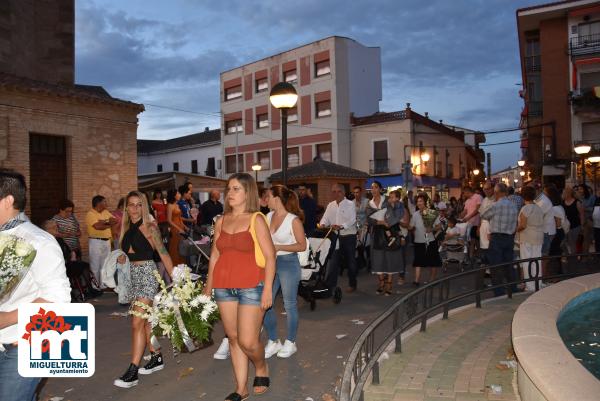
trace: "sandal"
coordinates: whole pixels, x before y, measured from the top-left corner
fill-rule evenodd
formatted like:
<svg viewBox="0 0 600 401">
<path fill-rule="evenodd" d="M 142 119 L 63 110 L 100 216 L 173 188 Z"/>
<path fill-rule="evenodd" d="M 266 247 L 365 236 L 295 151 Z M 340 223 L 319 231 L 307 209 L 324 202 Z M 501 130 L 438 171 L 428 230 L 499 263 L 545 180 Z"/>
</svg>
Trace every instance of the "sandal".
<svg viewBox="0 0 600 401">
<path fill-rule="evenodd" d="M 254 395 L 260 395 L 264 394 L 268 391 L 270 384 L 270 379 L 271 378 L 267 377 L 256 376 L 253 382 L 253 386 L 254 388 L 259 387 L 265 387 L 265 389 L 264 390 L 259 392 L 259 391 L 254 390 Z"/>
<path fill-rule="evenodd" d="M 392 287 L 392 283 L 391 281 L 387 281 L 385 284 L 385 291 L 384 295 L 387 296 L 393 295 L 392 294 L 392 290 L 391 292 Z"/>
<path fill-rule="evenodd" d="M 384 293 L 384 290 L 385 280 L 383 277 L 379 277 L 379 283 L 376 292 L 376 294 L 380 295 Z"/>
<path fill-rule="evenodd" d="M 249 398 L 249 394 L 243 395 L 243 396 L 236 392 L 233 392 L 226 397 L 225 401 L 243 401 Z"/>
</svg>

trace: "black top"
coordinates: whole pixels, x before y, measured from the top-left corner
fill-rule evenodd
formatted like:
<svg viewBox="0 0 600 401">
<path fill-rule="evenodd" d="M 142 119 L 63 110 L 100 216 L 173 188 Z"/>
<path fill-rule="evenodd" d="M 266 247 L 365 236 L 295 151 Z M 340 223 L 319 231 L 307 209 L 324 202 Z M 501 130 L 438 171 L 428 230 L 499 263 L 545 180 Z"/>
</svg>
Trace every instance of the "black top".
<svg viewBox="0 0 600 401">
<path fill-rule="evenodd" d="M 577 207 L 579 200 L 576 200 L 571 203 L 571 205 L 567 205 L 563 201 L 563 205 L 565 212 L 566 216 L 570 224 L 570 228 L 572 229 L 580 226 L 581 224 L 579 211 Z"/>
<path fill-rule="evenodd" d="M 151 245 L 143 234 L 139 229 L 144 220 L 140 219 L 137 223 L 132 223 L 126 233 L 124 234 L 121 247 L 128 257 L 131 262 L 140 261 L 153 260 L 153 255 L 154 251 Z M 133 253 L 129 252 L 133 249 Z"/>
<path fill-rule="evenodd" d="M 317 224 L 316 218 L 317 212 L 317 204 L 315 200 L 308 196 L 306 196 L 300 199 L 300 207 L 304 214 L 304 229 L 307 236 L 310 236 L 315 231 Z"/>
<path fill-rule="evenodd" d="M 203 203 L 201 207 L 202 217 L 202 225 L 213 225 L 213 218 L 218 215 L 223 214 L 223 204 L 219 201 L 214 202 L 210 199 Z"/>
<path fill-rule="evenodd" d="M 260 206 L 260 212 L 266 216 L 270 211 L 270 208 L 267 206 Z"/>
</svg>

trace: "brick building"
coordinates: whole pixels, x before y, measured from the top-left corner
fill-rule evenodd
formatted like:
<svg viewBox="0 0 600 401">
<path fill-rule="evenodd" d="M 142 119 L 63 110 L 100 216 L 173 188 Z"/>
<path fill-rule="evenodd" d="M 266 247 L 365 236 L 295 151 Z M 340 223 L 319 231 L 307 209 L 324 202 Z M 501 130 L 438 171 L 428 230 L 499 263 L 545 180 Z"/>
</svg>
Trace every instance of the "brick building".
<svg viewBox="0 0 600 401">
<path fill-rule="evenodd" d="M 269 92 L 274 85 L 282 81 L 293 83 L 299 95 L 297 106 L 288 112 L 288 164 L 290 168 L 311 162 L 316 157 L 346 166 L 350 166 L 350 118 L 351 112 L 358 116 L 368 115 L 378 111 L 382 94 L 380 49 L 376 47 L 367 47 L 349 38 L 333 36 L 221 73 L 221 104 L 225 177 L 237 171 L 252 173 L 251 165 L 260 163 L 262 168 L 258 176 L 259 182 L 281 170 L 281 118 L 279 110 L 272 107 L 269 101 Z"/>
<path fill-rule="evenodd" d="M 36 224 L 56 213 L 59 200 L 66 198 L 73 199 L 76 215 L 81 223 L 94 195 L 100 194 L 108 198 L 110 208 L 115 208 L 119 197 L 137 187 L 136 139 L 138 115 L 144 110 L 144 106 L 111 97 L 102 87 L 74 84 L 74 0 L 49 1 L 10 0 L 3 3 L 0 15 L 0 167 L 11 168 L 25 174 L 29 188 L 27 213 Z M 82 246 L 88 244 L 83 233 Z"/>
<path fill-rule="evenodd" d="M 591 144 L 596 151 L 600 151 L 600 89 L 596 93 L 593 88 L 600 88 L 600 1 L 586 0 L 575 0 L 550 3 L 516 10 L 523 85 L 521 93 L 525 103 L 521 116 L 523 131 L 522 149 L 524 158 L 533 177 L 556 182 L 561 186 L 574 169 L 570 168 L 571 164 L 580 160 L 573 152 L 575 142 L 585 141 Z"/>
</svg>

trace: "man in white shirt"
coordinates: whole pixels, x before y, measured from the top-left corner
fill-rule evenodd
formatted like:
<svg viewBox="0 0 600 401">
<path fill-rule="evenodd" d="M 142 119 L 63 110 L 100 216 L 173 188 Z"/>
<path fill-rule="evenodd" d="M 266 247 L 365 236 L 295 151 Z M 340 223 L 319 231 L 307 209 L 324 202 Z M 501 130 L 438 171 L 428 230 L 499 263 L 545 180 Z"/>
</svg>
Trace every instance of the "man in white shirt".
<svg viewBox="0 0 600 401">
<path fill-rule="evenodd" d="M 339 249 L 336 249 L 332 258 L 329 264 L 326 280 L 328 288 L 332 292 L 337 285 L 337 278 L 339 274 L 342 253 L 347 264 L 348 269 L 349 287 L 346 292 L 355 292 L 357 285 L 356 277 L 357 269 L 355 255 L 357 237 L 356 216 L 356 209 L 353 202 L 345 198 L 345 191 L 343 186 L 337 184 L 332 186 L 332 193 L 335 200 L 329 203 L 319 224 L 324 227 L 331 227 L 338 235 Z"/>
<path fill-rule="evenodd" d="M 482 256 L 486 264 L 488 263 L 486 257 L 486 253 L 489 248 L 490 240 L 490 221 L 482 218 L 480 220 L 480 228 L 479 232 L 480 242 L 480 248 L 482 252 Z M 483 186 L 483 190 L 486 196 L 482 201 L 479 210 L 480 215 L 490 208 L 495 202 L 494 191 L 494 185 L 490 181 L 486 181 Z"/>
<path fill-rule="evenodd" d="M 59 245 L 53 237 L 30 222 L 22 220 L 19 214 L 24 211 L 26 203 L 26 188 L 24 176 L 11 170 L 0 169 L 0 233 L 18 236 L 29 242 L 36 250 L 36 256 L 30 268 L 14 291 L 0 303 L 0 401 L 27 401 L 32 400 L 40 378 L 21 377 L 18 373 L 18 357 L 17 342 L 19 338 L 17 327 L 19 305 L 27 303 L 40 302 L 69 302 L 71 289 L 67 278 L 63 255 Z"/>
</svg>

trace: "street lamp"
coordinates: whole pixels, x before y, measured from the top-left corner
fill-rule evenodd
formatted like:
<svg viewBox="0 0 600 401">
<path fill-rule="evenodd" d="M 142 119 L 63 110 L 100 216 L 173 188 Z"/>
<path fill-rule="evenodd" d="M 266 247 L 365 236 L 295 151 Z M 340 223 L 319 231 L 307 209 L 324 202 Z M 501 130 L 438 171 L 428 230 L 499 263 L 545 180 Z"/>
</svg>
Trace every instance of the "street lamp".
<svg viewBox="0 0 600 401">
<path fill-rule="evenodd" d="M 272 106 L 280 110 L 281 114 L 282 144 L 282 181 L 284 186 L 287 186 L 287 169 L 288 161 L 287 138 L 287 113 L 289 109 L 294 107 L 297 103 L 298 95 L 293 85 L 286 82 L 280 82 L 274 86 L 271 90 L 269 99 Z"/>
<path fill-rule="evenodd" d="M 519 160 L 517 163 L 519 167 L 523 167 L 525 164 L 525 160 Z"/>
<path fill-rule="evenodd" d="M 255 173 L 255 181 L 258 183 L 257 175 L 260 170 L 261 172 L 262 166 L 260 163 L 255 163 L 257 164 L 252 165 L 252 169 Z"/>
<path fill-rule="evenodd" d="M 524 172 L 526 171 L 520 171 L 519 174 L 521 177 L 524 177 L 526 173 Z"/>
<path fill-rule="evenodd" d="M 474 176 L 478 176 L 480 172 L 480 170 L 476 168 L 476 169 L 473 170 L 473 174 Z"/>
<path fill-rule="evenodd" d="M 421 155 L 421 157 L 420 155 L 422 161 L 424 162 L 428 162 L 430 159 L 430 155 L 425 150 Z"/>
<path fill-rule="evenodd" d="M 584 155 L 588 154 L 589 153 L 591 149 L 591 145 L 585 142 L 578 142 L 574 143 L 574 149 L 575 153 L 581 156 L 582 170 L 582 182 L 585 187 L 586 174 L 585 171 L 585 159 Z"/>
</svg>

